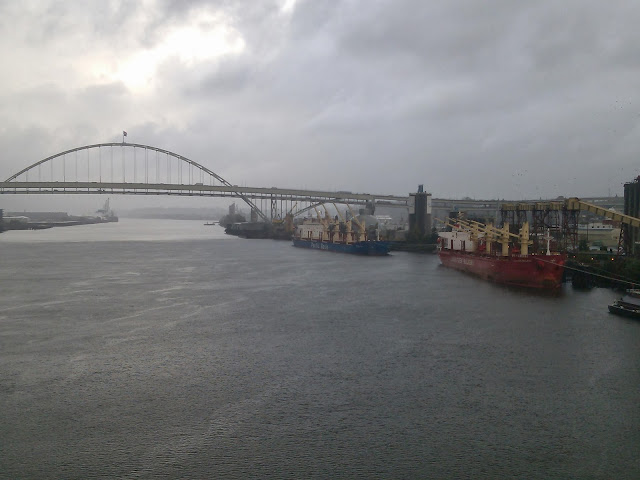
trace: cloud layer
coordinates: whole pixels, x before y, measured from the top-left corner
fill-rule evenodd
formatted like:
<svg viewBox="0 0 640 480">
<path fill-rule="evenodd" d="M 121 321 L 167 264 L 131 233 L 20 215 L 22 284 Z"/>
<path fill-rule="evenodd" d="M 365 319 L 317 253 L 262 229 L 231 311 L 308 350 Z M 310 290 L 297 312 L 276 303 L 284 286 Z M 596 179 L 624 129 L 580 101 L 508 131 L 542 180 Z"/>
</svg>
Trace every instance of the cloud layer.
<svg viewBox="0 0 640 480">
<path fill-rule="evenodd" d="M 3 179 L 41 158 L 81 145 L 120 140 L 124 128 L 130 141 L 169 149 L 205 165 L 233 183 L 254 186 L 302 187 L 405 195 L 420 183 L 436 196 L 515 199 L 622 194 L 622 184 L 640 174 L 638 155 L 640 115 L 640 59 L 638 55 L 640 6 L 634 2 L 566 1 L 513 2 L 504 0 L 428 2 L 413 0 L 254 1 L 180 2 L 149 0 L 92 2 L 33 1 L 0 3 L 0 50 L 4 64 L 0 85 L 0 175 Z"/>
</svg>

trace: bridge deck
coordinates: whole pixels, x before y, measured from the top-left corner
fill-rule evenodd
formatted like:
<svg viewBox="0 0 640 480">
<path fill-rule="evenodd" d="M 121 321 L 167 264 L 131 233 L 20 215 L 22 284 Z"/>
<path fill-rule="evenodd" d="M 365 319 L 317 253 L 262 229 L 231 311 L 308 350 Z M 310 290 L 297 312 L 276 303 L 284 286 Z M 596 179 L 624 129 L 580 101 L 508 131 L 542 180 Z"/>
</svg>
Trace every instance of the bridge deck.
<svg viewBox="0 0 640 480">
<path fill-rule="evenodd" d="M 151 195 L 204 196 L 228 196 L 232 197 L 243 196 L 254 199 L 281 199 L 312 202 L 331 202 L 361 204 L 368 202 L 374 202 L 379 205 L 402 206 L 407 206 L 408 196 L 381 195 L 362 193 L 322 191 L 295 189 L 248 187 L 220 185 L 147 183 L 99 182 L 11 182 L 0 182 L 0 194 L 126 194 Z"/>
</svg>

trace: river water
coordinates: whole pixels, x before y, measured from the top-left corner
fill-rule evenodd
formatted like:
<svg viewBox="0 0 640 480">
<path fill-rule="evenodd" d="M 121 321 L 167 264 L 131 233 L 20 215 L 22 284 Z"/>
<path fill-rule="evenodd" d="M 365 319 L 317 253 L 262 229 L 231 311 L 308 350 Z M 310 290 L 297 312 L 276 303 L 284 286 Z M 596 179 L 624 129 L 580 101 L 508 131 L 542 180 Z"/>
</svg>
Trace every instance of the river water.
<svg viewBox="0 0 640 480">
<path fill-rule="evenodd" d="M 369 258 L 298 249 L 283 241 L 249 240 L 225 236 L 221 228 L 194 221 L 123 220 L 119 223 L 2 233 L 0 240 L 0 478 L 452 478 L 640 478 L 640 323 L 610 315 L 605 306 L 619 295 L 605 288 L 579 292 L 566 285 L 558 295 L 543 295 L 499 287 L 440 266 L 436 256 L 397 252 L 386 258 Z"/>
</svg>

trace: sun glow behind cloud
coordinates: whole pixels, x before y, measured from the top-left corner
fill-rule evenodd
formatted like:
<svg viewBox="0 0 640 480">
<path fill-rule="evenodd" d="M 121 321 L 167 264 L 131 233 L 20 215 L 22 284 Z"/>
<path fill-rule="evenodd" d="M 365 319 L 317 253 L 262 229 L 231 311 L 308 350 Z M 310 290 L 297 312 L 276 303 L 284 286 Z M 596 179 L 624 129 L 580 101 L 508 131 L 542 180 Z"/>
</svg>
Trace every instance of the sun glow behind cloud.
<svg viewBox="0 0 640 480">
<path fill-rule="evenodd" d="M 113 81 L 120 81 L 133 91 L 142 92 L 153 88 L 158 68 L 167 60 L 176 59 L 186 66 L 193 66 L 199 63 L 211 61 L 226 55 L 241 53 L 245 48 L 245 41 L 237 30 L 233 29 L 222 15 L 217 15 L 206 12 L 199 12 L 191 17 L 188 24 L 172 28 L 168 30 L 163 40 L 152 48 L 138 51 L 125 56 L 124 60 L 111 63 L 116 66 L 107 71 L 104 64 L 94 66 L 93 71 L 96 77 Z"/>
<path fill-rule="evenodd" d="M 297 0 L 284 0 L 281 7 L 281 12 L 284 13 L 291 13 L 295 6 Z"/>
</svg>

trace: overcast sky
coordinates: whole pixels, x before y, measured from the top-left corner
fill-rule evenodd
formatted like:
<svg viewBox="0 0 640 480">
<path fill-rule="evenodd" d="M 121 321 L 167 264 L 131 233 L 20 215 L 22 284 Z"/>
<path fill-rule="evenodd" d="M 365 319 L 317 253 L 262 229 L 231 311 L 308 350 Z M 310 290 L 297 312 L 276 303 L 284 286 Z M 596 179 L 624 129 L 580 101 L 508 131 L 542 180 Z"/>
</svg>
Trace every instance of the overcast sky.
<svg viewBox="0 0 640 480">
<path fill-rule="evenodd" d="M 0 77 L 0 175 L 2 179 L 43 158 L 82 145 L 122 140 L 122 130 L 128 131 L 127 141 L 168 149 L 204 165 L 232 183 L 249 186 L 340 190 L 405 195 L 422 183 L 435 197 L 520 199 L 622 194 L 622 183 L 640 175 L 640 2 L 589 0 L 514 1 L 510 0 L 362 0 L 76 1 L 0 0 L 0 51 L 3 65 Z M 0 198 L 0 203 L 15 205 L 16 199 Z"/>
</svg>

